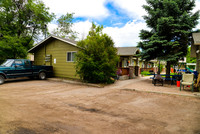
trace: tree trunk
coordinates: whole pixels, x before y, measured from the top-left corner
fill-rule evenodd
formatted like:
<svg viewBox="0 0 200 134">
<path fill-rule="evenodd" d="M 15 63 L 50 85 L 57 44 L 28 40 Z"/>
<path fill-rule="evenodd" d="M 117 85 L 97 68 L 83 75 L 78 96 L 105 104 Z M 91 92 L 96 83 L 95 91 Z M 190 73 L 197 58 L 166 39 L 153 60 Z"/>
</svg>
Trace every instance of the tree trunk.
<svg viewBox="0 0 200 134">
<path fill-rule="evenodd" d="M 146 60 L 144 63 L 144 68 L 148 68 L 147 67 L 148 62 Z"/>
<path fill-rule="evenodd" d="M 166 72 L 167 75 L 170 75 L 170 68 L 171 64 L 170 61 L 167 61 Z M 170 76 L 167 76 L 168 79 Z"/>
</svg>

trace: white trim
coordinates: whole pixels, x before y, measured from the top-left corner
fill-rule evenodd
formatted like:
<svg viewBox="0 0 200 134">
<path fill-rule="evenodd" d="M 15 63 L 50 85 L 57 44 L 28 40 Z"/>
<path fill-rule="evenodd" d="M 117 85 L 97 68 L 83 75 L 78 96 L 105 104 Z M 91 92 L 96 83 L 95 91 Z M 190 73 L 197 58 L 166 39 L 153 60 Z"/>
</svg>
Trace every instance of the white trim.
<svg viewBox="0 0 200 134">
<path fill-rule="evenodd" d="M 68 51 L 66 53 L 66 62 L 75 62 L 73 61 L 72 60 L 72 55 L 71 56 L 71 61 L 68 61 L 68 53 L 70 52 L 72 54 L 73 52 L 76 53 L 78 52 L 76 51 Z"/>
<path fill-rule="evenodd" d="M 50 35 L 50 36 L 40 42 L 35 46 L 28 50 L 28 52 L 29 52 L 37 47 L 46 41 L 51 38 L 54 38 L 62 41 L 72 45 L 76 47 L 80 48 L 80 47 L 76 45 L 77 44 L 71 42 L 59 37 L 52 35 Z"/>
<path fill-rule="evenodd" d="M 53 37 L 64 42 L 68 43 L 77 47 L 77 45 L 69 41 L 65 40 L 62 38 L 55 36 L 51 36 Z"/>
</svg>

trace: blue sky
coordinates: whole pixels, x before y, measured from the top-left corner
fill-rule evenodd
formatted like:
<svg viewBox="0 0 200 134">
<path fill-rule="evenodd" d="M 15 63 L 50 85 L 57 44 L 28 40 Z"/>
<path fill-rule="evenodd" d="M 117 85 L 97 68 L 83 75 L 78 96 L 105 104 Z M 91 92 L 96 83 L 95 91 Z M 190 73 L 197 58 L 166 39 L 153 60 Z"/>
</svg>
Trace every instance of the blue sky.
<svg viewBox="0 0 200 134">
<path fill-rule="evenodd" d="M 118 7 L 113 4 L 113 2 L 108 2 L 104 4 L 105 8 L 108 9 L 109 13 L 110 13 L 109 16 L 106 17 L 102 19 L 96 18 L 89 18 L 86 16 L 80 17 L 76 17 L 74 20 L 74 22 L 85 21 L 89 19 L 91 21 L 97 22 L 96 23 L 104 26 L 105 27 L 112 27 L 116 26 L 119 27 L 123 27 L 127 22 L 132 21 L 132 18 L 128 17 L 130 16 L 127 16 L 126 12 L 122 11 L 124 10 L 119 10 Z"/>
<path fill-rule="evenodd" d="M 140 40 L 138 36 L 141 29 L 147 29 L 146 25 L 142 17 L 142 16 L 146 14 L 145 10 L 142 7 L 142 5 L 146 4 L 145 0 L 43 0 L 46 6 L 50 8 L 50 12 L 55 13 L 57 17 L 64 14 L 69 13 L 74 13 L 74 22 L 73 29 L 79 33 L 78 36 L 79 39 L 84 39 L 87 35 L 93 21 L 96 25 L 103 25 L 104 27 L 103 32 L 108 34 L 112 38 L 115 43 L 115 46 L 119 47 L 132 46 L 136 46 Z M 57 27 L 55 21 L 48 25 L 50 31 Z M 194 11 L 200 10 L 200 0 L 196 0 L 196 6 Z M 196 28 L 200 29 L 200 23 Z"/>
</svg>

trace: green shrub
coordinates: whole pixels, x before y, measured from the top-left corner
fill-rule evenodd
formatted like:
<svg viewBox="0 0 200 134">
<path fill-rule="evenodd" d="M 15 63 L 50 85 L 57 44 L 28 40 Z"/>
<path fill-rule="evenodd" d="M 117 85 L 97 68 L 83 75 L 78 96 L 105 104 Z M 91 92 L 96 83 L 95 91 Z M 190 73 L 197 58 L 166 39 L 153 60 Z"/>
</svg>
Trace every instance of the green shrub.
<svg viewBox="0 0 200 134">
<path fill-rule="evenodd" d="M 142 73 L 141 71 L 141 75 L 146 76 L 148 76 L 148 74 L 152 74 L 151 73 L 147 71 L 143 71 Z"/>
<path fill-rule="evenodd" d="M 91 30 L 85 40 L 79 41 L 77 45 L 81 47 L 82 49 L 77 53 L 76 58 L 76 63 L 77 61 L 76 68 L 77 74 L 79 75 L 81 79 L 87 82 L 96 83 L 112 83 L 114 82 L 112 78 L 116 76 L 117 67 L 117 63 L 119 59 L 117 54 L 117 50 L 114 46 L 114 43 L 110 37 L 106 34 L 102 34 L 103 27 L 97 26 L 93 23 Z"/>
</svg>

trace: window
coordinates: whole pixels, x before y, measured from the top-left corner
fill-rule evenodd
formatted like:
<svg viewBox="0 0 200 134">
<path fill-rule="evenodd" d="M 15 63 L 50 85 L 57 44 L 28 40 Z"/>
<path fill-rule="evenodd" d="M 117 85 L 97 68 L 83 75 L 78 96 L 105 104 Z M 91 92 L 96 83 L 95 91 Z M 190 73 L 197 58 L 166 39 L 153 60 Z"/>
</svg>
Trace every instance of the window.
<svg viewBox="0 0 200 134">
<path fill-rule="evenodd" d="M 24 63 L 26 67 L 29 67 L 30 66 L 30 62 L 26 60 L 25 59 Z"/>
<path fill-rule="evenodd" d="M 14 60 L 9 60 L 11 59 L 8 60 L 1 65 L 1 66 L 10 67 L 11 67 L 12 63 L 13 65 Z"/>
<path fill-rule="evenodd" d="M 124 59 L 124 67 L 128 67 L 129 65 L 128 59 Z"/>
<path fill-rule="evenodd" d="M 67 62 L 73 62 L 74 61 L 76 52 L 67 52 Z"/>
<path fill-rule="evenodd" d="M 23 66 L 22 60 L 15 60 L 15 64 L 18 68 L 18 66 Z"/>
</svg>

